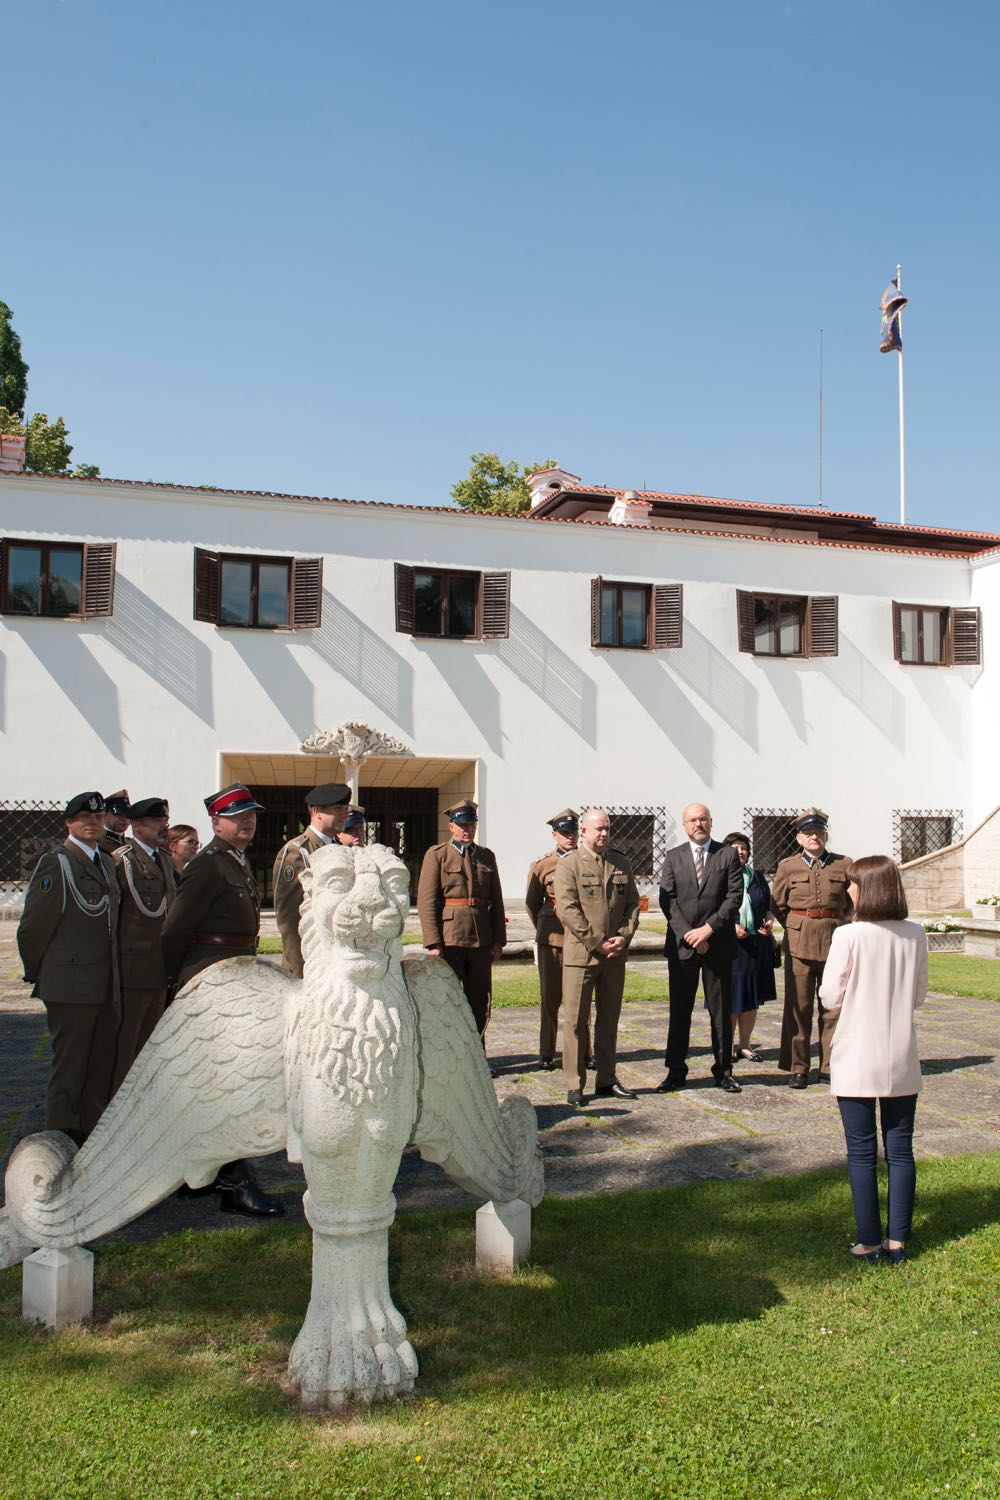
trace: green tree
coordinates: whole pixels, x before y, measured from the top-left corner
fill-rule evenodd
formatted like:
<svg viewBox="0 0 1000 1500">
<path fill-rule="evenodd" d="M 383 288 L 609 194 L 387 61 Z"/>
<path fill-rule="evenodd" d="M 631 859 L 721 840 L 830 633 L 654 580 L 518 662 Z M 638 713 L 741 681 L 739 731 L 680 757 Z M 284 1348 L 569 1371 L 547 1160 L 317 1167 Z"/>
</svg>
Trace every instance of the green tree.
<svg viewBox="0 0 1000 1500">
<path fill-rule="evenodd" d="M 0 407 L 23 419 L 26 398 L 28 367 L 22 356 L 20 338 L 12 326 L 12 311 L 6 303 L 0 300 Z"/>
<path fill-rule="evenodd" d="M 496 453 L 480 453 L 471 454 L 471 465 L 468 475 L 452 487 L 452 498 L 462 509 L 499 513 L 524 513 L 530 509 L 531 493 L 527 480 L 529 476 L 541 470 L 557 466 L 553 459 L 520 467 L 515 460 L 505 464 Z"/>
</svg>

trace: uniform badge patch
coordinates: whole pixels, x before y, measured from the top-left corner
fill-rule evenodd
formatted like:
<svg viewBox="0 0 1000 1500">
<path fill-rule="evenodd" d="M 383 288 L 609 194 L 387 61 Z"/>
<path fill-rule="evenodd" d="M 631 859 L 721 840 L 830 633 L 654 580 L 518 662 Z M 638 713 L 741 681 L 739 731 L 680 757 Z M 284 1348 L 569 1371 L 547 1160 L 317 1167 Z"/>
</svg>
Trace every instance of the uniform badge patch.
<svg viewBox="0 0 1000 1500">
<path fill-rule="evenodd" d="M 48 875 L 44 875 L 39 882 L 40 889 L 43 893 L 47 893 L 52 887 L 52 878 Z"/>
<path fill-rule="evenodd" d="M 293 867 L 289 865 L 285 865 L 283 872 L 283 878 L 287 881 L 295 880 L 295 871 Z"/>
</svg>

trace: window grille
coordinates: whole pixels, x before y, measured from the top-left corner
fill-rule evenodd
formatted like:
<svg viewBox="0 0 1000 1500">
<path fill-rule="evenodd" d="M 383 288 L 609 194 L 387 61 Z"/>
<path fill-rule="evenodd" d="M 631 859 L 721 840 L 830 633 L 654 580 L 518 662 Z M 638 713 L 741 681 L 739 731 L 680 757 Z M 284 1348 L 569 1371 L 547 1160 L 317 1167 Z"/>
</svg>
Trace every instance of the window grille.
<svg viewBox="0 0 1000 1500">
<path fill-rule="evenodd" d="M 677 841 L 675 819 L 662 807 L 617 807 L 594 801 L 583 805 L 588 808 L 604 807 L 608 814 L 610 825 L 609 845 L 627 856 L 637 884 L 658 886 L 665 853 Z"/>
<path fill-rule="evenodd" d="M 893 809 L 893 856 L 900 863 L 904 864 L 944 849 L 962 839 L 963 814 L 961 810 L 929 810 Z"/>
<path fill-rule="evenodd" d="M 799 815 L 800 809 L 794 808 L 777 809 L 745 808 L 743 820 L 744 832 L 749 836 L 751 847 L 751 860 L 754 868 L 762 870 L 768 877 L 773 874 L 780 860 L 798 852 L 799 848 L 793 824 Z"/>
<path fill-rule="evenodd" d="M 44 802 L 14 801 L 0 803 L 0 899 L 22 895 L 42 854 L 60 844 L 67 835 L 61 808 Z"/>
</svg>

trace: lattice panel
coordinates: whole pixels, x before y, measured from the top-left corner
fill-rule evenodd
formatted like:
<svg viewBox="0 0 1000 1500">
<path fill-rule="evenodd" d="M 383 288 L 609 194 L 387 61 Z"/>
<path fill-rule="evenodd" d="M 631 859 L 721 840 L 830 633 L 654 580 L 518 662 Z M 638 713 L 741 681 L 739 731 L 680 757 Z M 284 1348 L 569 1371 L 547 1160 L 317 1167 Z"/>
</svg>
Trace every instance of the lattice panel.
<svg viewBox="0 0 1000 1500">
<path fill-rule="evenodd" d="M 799 809 L 745 808 L 743 820 L 744 831 L 750 839 L 752 865 L 769 876 L 773 874 L 780 860 L 798 852 L 799 848 L 793 824 L 799 815 Z"/>
<path fill-rule="evenodd" d="M 0 893 L 20 892 L 24 890 L 42 853 L 61 843 L 67 834 L 61 808 L 39 802 L 0 802 Z"/>
<path fill-rule="evenodd" d="M 608 814 L 611 826 L 609 843 L 628 857 L 636 882 L 640 885 L 658 885 L 663 862 L 667 849 L 677 842 L 675 821 L 664 807 L 616 807 L 595 801 L 586 803 L 584 807 L 604 807 Z"/>
<path fill-rule="evenodd" d="M 960 842 L 963 836 L 963 813 L 961 809 L 934 810 L 893 809 L 892 821 L 893 854 L 898 863 L 905 864 Z"/>
</svg>

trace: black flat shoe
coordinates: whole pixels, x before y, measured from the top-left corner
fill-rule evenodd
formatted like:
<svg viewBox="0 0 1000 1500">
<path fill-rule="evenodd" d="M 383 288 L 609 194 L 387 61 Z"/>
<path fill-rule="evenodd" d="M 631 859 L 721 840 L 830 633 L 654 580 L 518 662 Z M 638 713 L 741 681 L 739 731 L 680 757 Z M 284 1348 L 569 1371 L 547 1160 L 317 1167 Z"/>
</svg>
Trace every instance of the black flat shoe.
<svg viewBox="0 0 1000 1500">
<path fill-rule="evenodd" d="M 728 1093 L 738 1094 L 742 1092 L 742 1086 L 735 1080 L 731 1074 L 726 1074 L 716 1080 L 716 1086 L 724 1091 Z"/>
<path fill-rule="evenodd" d="M 884 1241 L 881 1247 L 881 1257 L 891 1264 L 899 1264 L 906 1260 L 906 1250 L 905 1246 L 901 1247 L 891 1248 Z"/>
<path fill-rule="evenodd" d="M 596 1056 L 593 1054 L 588 1054 L 585 1063 L 587 1069 L 593 1071 L 596 1066 Z"/>
<path fill-rule="evenodd" d="M 286 1211 L 283 1203 L 267 1195 L 253 1182 L 247 1180 L 235 1185 L 220 1185 L 218 1189 L 220 1200 L 220 1209 L 223 1213 L 255 1217 L 272 1217 L 284 1215 Z"/>
<path fill-rule="evenodd" d="M 545 1071 L 555 1071 L 558 1065 L 554 1057 L 539 1057 L 538 1066 Z"/>
<path fill-rule="evenodd" d="M 868 1252 L 862 1253 L 855 1253 L 855 1249 L 853 1245 L 847 1245 L 846 1250 L 847 1254 L 855 1261 L 870 1265 L 877 1265 L 882 1260 L 884 1252 L 880 1247 Z"/>
<path fill-rule="evenodd" d="M 801 1073 L 793 1073 L 789 1080 L 789 1086 L 794 1089 L 805 1089 L 808 1084 L 808 1075 Z"/>
<path fill-rule="evenodd" d="M 748 1046 L 735 1049 L 734 1054 L 734 1062 L 741 1060 L 752 1062 L 760 1062 L 762 1059 L 762 1055 L 757 1049 L 749 1045 Z"/>
<path fill-rule="evenodd" d="M 685 1078 L 675 1075 L 668 1074 L 661 1083 L 656 1086 L 655 1092 L 663 1094 L 678 1091 L 684 1087 L 686 1082 Z"/>
<path fill-rule="evenodd" d="M 572 1106 L 578 1108 L 583 1107 L 586 1101 L 582 1090 L 576 1089 L 568 1092 L 567 1097 L 567 1103 Z"/>
<path fill-rule="evenodd" d="M 613 1085 L 595 1088 L 595 1097 L 612 1097 L 620 1099 L 634 1100 L 639 1097 L 636 1091 L 629 1090 L 616 1079 Z"/>
</svg>

